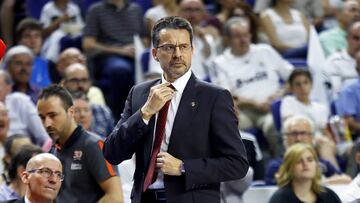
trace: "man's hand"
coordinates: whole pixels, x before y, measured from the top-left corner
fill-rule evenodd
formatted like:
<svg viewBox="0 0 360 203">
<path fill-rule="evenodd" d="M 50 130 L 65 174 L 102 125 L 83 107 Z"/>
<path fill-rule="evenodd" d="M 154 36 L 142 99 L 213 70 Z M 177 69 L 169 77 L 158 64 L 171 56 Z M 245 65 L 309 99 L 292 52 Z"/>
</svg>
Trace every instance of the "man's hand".
<svg viewBox="0 0 360 203">
<path fill-rule="evenodd" d="M 151 117 L 155 114 L 160 111 L 160 110 L 165 104 L 168 101 L 173 97 L 175 91 L 171 88 L 169 87 L 170 83 L 165 83 L 154 86 L 150 90 L 150 92 L 147 100 L 143 107 L 141 108 L 142 118 L 146 120 L 150 120 Z"/>
<path fill-rule="evenodd" d="M 160 152 L 157 156 L 156 163 L 156 167 L 162 172 L 167 175 L 178 176 L 182 175 L 181 174 L 181 170 L 180 167 L 182 163 L 182 161 L 174 157 L 168 153 L 166 152 Z"/>
</svg>

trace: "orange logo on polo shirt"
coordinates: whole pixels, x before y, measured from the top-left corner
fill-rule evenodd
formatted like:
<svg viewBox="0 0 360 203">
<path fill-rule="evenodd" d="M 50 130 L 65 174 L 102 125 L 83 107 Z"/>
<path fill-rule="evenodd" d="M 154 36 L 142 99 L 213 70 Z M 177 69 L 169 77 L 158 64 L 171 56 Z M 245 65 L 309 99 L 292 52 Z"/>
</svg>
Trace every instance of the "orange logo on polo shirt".
<svg viewBox="0 0 360 203">
<path fill-rule="evenodd" d="M 83 153 L 81 150 L 75 150 L 73 156 L 73 160 L 81 160 Z"/>
</svg>

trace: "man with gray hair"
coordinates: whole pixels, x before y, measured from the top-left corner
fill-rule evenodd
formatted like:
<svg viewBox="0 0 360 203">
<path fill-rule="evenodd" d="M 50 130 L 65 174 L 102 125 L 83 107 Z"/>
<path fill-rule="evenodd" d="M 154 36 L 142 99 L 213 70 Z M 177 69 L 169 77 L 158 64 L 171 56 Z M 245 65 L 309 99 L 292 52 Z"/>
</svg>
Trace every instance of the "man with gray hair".
<svg viewBox="0 0 360 203">
<path fill-rule="evenodd" d="M 49 150 L 52 142 L 46 131 L 43 126 L 37 112 L 36 108 L 34 104 L 28 96 L 20 92 L 12 92 L 12 81 L 10 75 L 4 70 L 0 70 L 0 101 L 5 103 L 9 116 L 11 125 L 9 126 L 9 130 L 7 136 L 11 136 L 15 134 L 20 134 L 27 135 L 31 139 L 33 143 L 43 147 L 44 150 Z"/>
<path fill-rule="evenodd" d="M 30 80 L 32 72 L 32 68 L 34 56 L 31 50 L 25 46 L 21 45 L 13 47 L 8 50 L 5 56 L 4 61 L 5 66 L 11 77 L 14 83 L 13 86 L 13 92 L 21 92 L 26 94 L 30 96 L 33 102 L 36 103 L 37 99 L 40 89 L 31 84 L 30 85 Z"/>
<path fill-rule="evenodd" d="M 315 146 L 314 129 L 314 124 L 310 119 L 305 116 L 301 115 L 295 115 L 286 119 L 284 123 L 283 132 L 283 138 L 285 150 L 291 146 L 297 143 L 303 143 Z M 329 183 L 347 183 L 351 181 L 351 177 L 340 173 L 343 173 L 331 163 L 329 156 L 325 157 L 321 156 L 324 154 L 329 154 L 327 153 L 318 152 L 325 149 L 316 148 L 319 155 L 320 166 L 323 174 L 327 178 L 322 182 Z M 266 184 L 271 185 L 276 184 L 275 179 L 275 174 L 278 170 L 283 162 L 283 157 L 270 160 L 266 168 L 265 176 L 265 180 Z M 316 142 L 322 142 L 321 147 L 325 147 L 329 146 L 329 142 L 320 138 L 321 139 L 316 139 Z M 335 154 L 331 154 L 334 156 L 333 159 L 335 159 Z M 316 144 L 320 145 L 319 143 Z"/>
<path fill-rule="evenodd" d="M 216 57 L 211 66 L 211 80 L 216 84 L 228 89 L 239 101 L 238 105 L 241 110 L 239 119 L 240 129 L 243 129 L 256 127 L 261 129 L 265 135 L 272 149 L 270 149 L 274 156 L 279 155 L 279 150 L 276 148 L 278 136 L 273 124 L 272 116 L 270 112 L 270 106 L 273 100 L 282 95 L 280 79 L 286 81 L 294 67 L 286 61 L 282 59 L 280 55 L 270 46 L 265 44 L 251 44 L 250 24 L 249 19 L 242 17 L 234 17 L 227 21 L 224 28 L 224 36 L 230 46 L 220 56 Z M 261 89 L 261 94 L 258 93 Z"/>
</svg>

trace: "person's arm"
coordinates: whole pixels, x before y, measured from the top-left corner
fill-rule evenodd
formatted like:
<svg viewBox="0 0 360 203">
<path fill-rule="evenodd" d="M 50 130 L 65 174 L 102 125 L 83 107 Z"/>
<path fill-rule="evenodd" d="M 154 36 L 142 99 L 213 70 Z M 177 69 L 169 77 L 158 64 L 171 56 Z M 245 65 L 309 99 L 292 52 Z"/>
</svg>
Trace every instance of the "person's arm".
<svg viewBox="0 0 360 203">
<path fill-rule="evenodd" d="M 0 17 L 2 36 L 4 41 L 7 46 L 8 47 L 12 47 L 10 46 L 14 43 L 13 40 L 12 35 L 13 37 L 13 28 L 12 28 L 14 21 L 14 16 L 13 9 L 15 2 L 15 0 L 4 0 L 1 7 Z"/>
<path fill-rule="evenodd" d="M 71 18 L 72 16 L 67 15 L 69 14 L 65 14 L 52 21 L 49 25 L 50 26 L 45 27 L 42 32 L 44 38 L 45 38 L 51 35 L 54 31 L 58 29 L 63 22 L 65 22 Z"/>
<path fill-rule="evenodd" d="M 353 116 L 344 116 L 343 119 L 344 117 L 345 121 L 348 125 L 351 131 L 353 131 L 360 132 L 360 122 L 356 121 Z"/>
<path fill-rule="evenodd" d="M 83 41 L 83 48 L 85 52 L 89 52 L 94 51 L 99 52 L 103 52 L 111 54 L 117 54 L 122 56 L 133 57 L 134 57 L 135 53 L 135 49 L 133 45 L 132 44 L 123 46 L 111 46 L 103 44 L 97 41 L 95 37 L 89 36 L 84 36 Z"/>
<path fill-rule="evenodd" d="M 275 28 L 273 25 L 273 23 L 268 15 L 264 14 L 263 13 L 260 17 L 260 25 L 263 29 L 268 37 L 272 46 L 277 50 L 282 53 L 286 51 L 291 48 L 285 45 L 281 42 L 277 36 Z"/>
<path fill-rule="evenodd" d="M 104 181 L 100 183 L 99 184 L 101 188 L 104 192 L 105 193 L 103 197 L 97 202 L 99 203 L 122 203 L 124 202 L 122 189 L 121 186 L 121 182 L 120 177 L 116 176 L 113 176 Z"/>
</svg>

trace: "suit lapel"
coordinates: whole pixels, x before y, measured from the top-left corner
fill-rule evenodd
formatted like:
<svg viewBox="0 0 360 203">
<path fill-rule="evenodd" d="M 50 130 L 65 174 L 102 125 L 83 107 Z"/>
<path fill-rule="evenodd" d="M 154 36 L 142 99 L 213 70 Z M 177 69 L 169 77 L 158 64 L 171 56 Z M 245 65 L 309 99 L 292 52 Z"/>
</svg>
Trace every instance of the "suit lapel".
<svg viewBox="0 0 360 203">
<path fill-rule="evenodd" d="M 180 102 L 177 112 L 175 117 L 173 126 L 169 143 L 168 152 L 171 153 L 173 149 L 174 146 L 183 139 L 183 130 L 185 129 L 189 129 L 188 125 L 189 126 L 194 113 L 195 113 L 199 103 L 198 102 L 196 97 L 197 93 L 197 81 L 196 77 L 192 74 L 185 88 L 182 96 Z"/>
</svg>

